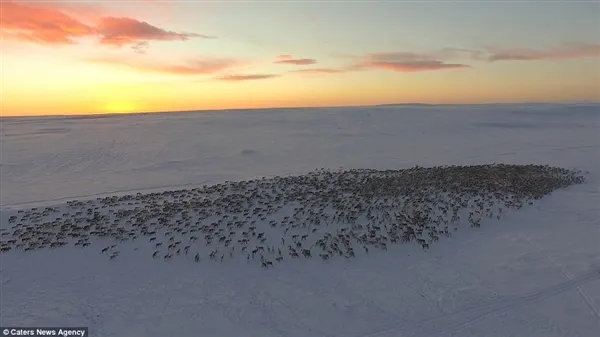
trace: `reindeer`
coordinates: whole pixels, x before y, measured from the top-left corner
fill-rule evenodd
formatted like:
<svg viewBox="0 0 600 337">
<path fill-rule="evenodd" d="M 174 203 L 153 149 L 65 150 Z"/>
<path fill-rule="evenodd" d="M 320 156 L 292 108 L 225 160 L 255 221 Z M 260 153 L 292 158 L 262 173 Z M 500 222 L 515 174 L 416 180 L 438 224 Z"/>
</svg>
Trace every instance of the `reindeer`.
<svg viewBox="0 0 600 337">
<path fill-rule="evenodd" d="M 311 257 L 311 251 L 308 249 L 302 249 L 302 255 L 303 253 L 304 257 L 309 258 Z"/>
</svg>

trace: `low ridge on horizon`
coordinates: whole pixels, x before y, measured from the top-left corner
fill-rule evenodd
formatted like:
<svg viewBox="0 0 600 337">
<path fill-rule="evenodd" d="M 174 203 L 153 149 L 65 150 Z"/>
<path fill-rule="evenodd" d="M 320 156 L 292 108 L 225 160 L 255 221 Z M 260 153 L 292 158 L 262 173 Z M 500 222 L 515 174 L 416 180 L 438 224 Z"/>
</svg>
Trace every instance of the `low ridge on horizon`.
<svg viewBox="0 0 600 337">
<path fill-rule="evenodd" d="M 0 114 L 0 118 L 10 119 L 21 118 L 99 118 L 138 115 L 163 114 L 198 113 L 223 112 L 255 111 L 266 110 L 307 110 L 312 109 L 316 110 L 321 109 L 353 109 L 362 108 L 395 107 L 401 108 L 404 107 L 408 108 L 413 107 L 458 107 L 462 106 L 471 107 L 489 107 L 524 106 L 528 105 L 535 106 L 550 105 L 561 106 L 600 105 L 600 101 L 566 101 L 564 102 L 507 102 L 455 104 L 447 103 L 432 104 L 426 103 L 391 103 L 368 105 L 336 106 L 325 106 L 311 107 L 307 106 L 287 107 L 246 108 L 200 110 L 185 110 L 128 112 L 118 113 L 100 113 L 90 114 L 86 113 L 59 115 L 46 115 L 6 116 Z"/>
</svg>

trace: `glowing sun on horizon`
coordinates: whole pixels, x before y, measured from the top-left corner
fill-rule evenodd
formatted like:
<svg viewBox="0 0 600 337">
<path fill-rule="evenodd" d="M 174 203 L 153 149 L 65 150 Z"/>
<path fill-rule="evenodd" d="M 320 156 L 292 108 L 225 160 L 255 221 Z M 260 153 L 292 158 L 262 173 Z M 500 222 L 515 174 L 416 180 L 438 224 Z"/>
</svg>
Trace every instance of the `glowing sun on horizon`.
<svg viewBox="0 0 600 337">
<path fill-rule="evenodd" d="M 105 105 L 104 110 L 108 113 L 128 113 L 135 112 L 136 110 L 136 106 L 133 102 L 123 101 L 112 101 L 114 102 L 110 102 Z"/>
</svg>

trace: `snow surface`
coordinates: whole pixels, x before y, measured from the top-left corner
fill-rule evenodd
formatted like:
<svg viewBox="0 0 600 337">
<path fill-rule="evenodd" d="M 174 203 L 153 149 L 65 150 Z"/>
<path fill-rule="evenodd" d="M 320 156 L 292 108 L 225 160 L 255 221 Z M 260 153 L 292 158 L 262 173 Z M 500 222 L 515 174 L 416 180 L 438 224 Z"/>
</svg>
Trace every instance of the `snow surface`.
<svg viewBox="0 0 600 337">
<path fill-rule="evenodd" d="M 0 227 L 8 227 L 7 217 L 20 209 L 50 205 L 62 208 L 67 200 L 95 200 L 97 196 L 166 190 L 277 175 L 303 174 L 318 168 L 357 168 L 400 169 L 414 166 L 492 164 L 546 164 L 589 171 L 586 183 L 559 190 L 529 206 L 483 224 L 481 228 L 464 228 L 425 251 L 414 245 L 399 245 L 387 251 L 374 251 L 349 260 L 300 259 L 265 270 L 241 261 L 196 263 L 185 259 L 149 259 L 147 252 L 131 250 L 111 261 L 94 249 L 72 247 L 0 254 L 0 325 L 89 326 L 91 336 L 206 336 L 225 337 L 248 336 L 333 336 L 356 337 L 379 336 L 457 336 L 600 337 L 600 104 L 546 105 L 413 106 L 313 109 L 294 109 L 49 118 L 5 118 L 1 120 Z"/>
</svg>

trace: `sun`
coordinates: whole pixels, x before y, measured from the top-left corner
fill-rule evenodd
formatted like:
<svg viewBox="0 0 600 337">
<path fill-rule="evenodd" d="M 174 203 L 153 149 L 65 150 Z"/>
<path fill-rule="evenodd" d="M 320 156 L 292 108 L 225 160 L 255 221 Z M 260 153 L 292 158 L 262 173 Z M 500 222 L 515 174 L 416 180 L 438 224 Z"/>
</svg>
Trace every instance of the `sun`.
<svg viewBox="0 0 600 337">
<path fill-rule="evenodd" d="M 125 101 L 112 101 L 114 102 L 110 102 L 105 105 L 105 111 L 108 113 L 128 113 L 135 112 L 136 110 L 136 106 L 133 102 Z"/>
</svg>

